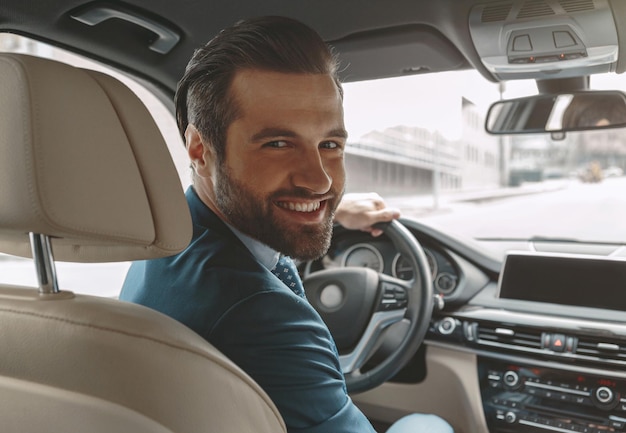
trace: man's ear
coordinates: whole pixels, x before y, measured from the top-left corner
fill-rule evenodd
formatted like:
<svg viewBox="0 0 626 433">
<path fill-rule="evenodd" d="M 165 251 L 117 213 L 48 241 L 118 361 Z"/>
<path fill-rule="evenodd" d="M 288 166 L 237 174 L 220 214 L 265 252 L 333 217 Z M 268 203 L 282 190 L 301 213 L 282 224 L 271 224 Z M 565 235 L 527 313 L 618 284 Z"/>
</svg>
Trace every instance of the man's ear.
<svg viewBox="0 0 626 433">
<path fill-rule="evenodd" d="M 215 163 L 215 155 L 211 143 L 205 143 L 199 132 L 193 124 L 189 124 L 186 129 L 185 134 L 185 142 L 190 161 L 194 171 L 196 174 L 202 177 L 207 177 L 211 176 L 213 164 Z"/>
</svg>

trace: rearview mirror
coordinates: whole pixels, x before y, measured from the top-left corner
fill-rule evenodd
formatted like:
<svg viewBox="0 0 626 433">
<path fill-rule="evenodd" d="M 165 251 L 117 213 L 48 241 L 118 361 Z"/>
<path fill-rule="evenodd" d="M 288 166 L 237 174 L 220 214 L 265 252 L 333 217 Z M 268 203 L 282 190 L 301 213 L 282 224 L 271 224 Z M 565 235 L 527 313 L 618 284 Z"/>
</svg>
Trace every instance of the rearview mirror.
<svg viewBox="0 0 626 433">
<path fill-rule="evenodd" d="M 626 127 L 626 94 L 620 91 L 583 91 L 564 94 L 543 94 L 515 99 L 499 101 L 492 104 L 488 112 L 485 125 L 487 132 L 494 134 L 548 133 L 622 127 Z"/>
</svg>

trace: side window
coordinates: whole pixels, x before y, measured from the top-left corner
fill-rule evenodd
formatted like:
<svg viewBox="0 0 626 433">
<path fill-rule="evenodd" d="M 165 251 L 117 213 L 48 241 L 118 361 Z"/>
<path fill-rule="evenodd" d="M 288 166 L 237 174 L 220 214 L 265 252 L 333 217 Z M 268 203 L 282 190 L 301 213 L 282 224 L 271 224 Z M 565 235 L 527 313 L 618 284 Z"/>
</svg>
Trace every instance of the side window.
<svg viewBox="0 0 626 433">
<path fill-rule="evenodd" d="M 91 60 L 24 37 L 12 34 L 0 33 L 0 52 L 13 52 L 27 54 L 39 57 L 50 58 L 79 67 L 96 70 L 113 76 L 123 82 L 139 96 L 149 109 L 167 142 L 171 155 L 180 175 L 182 188 L 186 188 L 190 183 L 190 178 L 186 153 L 177 129 L 174 116 L 155 95 L 126 75 Z M 57 262 L 57 275 L 60 288 L 78 293 L 117 298 L 130 262 L 95 264 Z M 0 283 L 32 287 L 38 286 L 34 266 L 32 259 L 9 256 L 0 253 Z"/>
</svg>

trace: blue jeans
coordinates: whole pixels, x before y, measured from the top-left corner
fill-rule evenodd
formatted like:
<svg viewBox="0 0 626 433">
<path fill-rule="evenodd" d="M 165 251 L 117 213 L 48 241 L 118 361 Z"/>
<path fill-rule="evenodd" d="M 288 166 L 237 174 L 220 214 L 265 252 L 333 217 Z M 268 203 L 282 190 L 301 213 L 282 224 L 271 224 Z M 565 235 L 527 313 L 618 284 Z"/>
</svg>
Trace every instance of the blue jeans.
<svg viewBox="0 0 626 433">
<path fill-rule="evenodd" d="M 436 415 L 428 414 L 411 414 L 401 418 L 397 421 L 385 433 L 453 433 L 452 427 L 444 420 Z"/>
</svg>

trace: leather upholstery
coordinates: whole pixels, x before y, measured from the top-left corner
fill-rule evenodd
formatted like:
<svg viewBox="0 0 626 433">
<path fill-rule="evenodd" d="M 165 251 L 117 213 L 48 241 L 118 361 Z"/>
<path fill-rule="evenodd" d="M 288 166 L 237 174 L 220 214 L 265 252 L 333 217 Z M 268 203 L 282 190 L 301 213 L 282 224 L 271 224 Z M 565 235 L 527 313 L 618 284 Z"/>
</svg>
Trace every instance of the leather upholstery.
<svg viewBox="0 0 626 433">
<path fill-rule="evenodd" d="M 191 234 L 191 222 L 180 182 L 162 137 L 142 103 L 127 88 L 114 79 L 98 73 L 24 55 L 0 54 L 0 204 L 0 252 L 29 256 L 28 231 L 52 236 L 52 253 L 63 260 L 95 262 L 159 257 L 180 251 L 186 246 Z M 55 294 L 42 294 L 38 289 L 0 285 L 0 418 L 3 432 L 107 432 L 285 432 L 284 422 L 272 402 L 255 382 L 202 338 L 174 320 L 148 308 L 111 299 L 79 295 L 65 291 Z"/>
<path fill-rule="evenodd" d="M 52 243 L 56 260 L 80 262 L 121 261 L 164 256 L 178 252 L 187 245 L 191 237 L 190 216 L 178 181 L 174 182 L 176 170 L 161 134 L 143 103 L 118 80 L 98 72 L 85 70 L 48 60 L 17 54 L 3 54 L 0 59 L 0 155 L 0 251 L 30 257 L 29 231 L 54 236 Z"/>
</svg>

